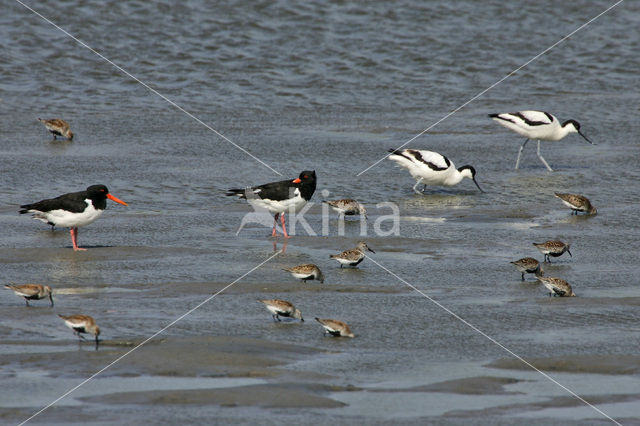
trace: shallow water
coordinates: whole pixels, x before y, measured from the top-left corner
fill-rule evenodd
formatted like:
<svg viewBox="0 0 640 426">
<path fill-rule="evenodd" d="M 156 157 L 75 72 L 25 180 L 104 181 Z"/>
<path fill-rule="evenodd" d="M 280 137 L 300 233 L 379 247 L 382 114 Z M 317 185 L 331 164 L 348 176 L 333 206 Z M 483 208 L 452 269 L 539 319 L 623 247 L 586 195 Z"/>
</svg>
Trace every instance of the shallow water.
<svg viewBox="0 0 640 426">
<path fill-rule="evenodd" d="M 5 234 L 0 244 L 3 283 L 42 282 L 54 287 L 55 308 L 40 300 L 31 309 L 6 289 L 0 293 L 0 374 L 7 386 L 0 393 L 0 421 L 18 424 L 161 329 L 159 336 L 32 420 L 41 423 L 201 423 L 215 418 L 224 423 L 293 422 L 373 424 L 395 420 L 409 423 L 480 424 L 605 424 L 608 419 L 517 359 L 515 353 L 623 424 L 640 423 L 638 228 L 640 125 L 632 117 L 638 106 L 637 24 L 640 8 L 635 2 L 623 3 L 407 145 L 443 153 L 458 165 L 473 164 L 484 195 L 467 179 L 455 187 L 414 195 L 410 175 L 386 159 L 358 175 L 385 155 L 388 148 L 400 146 L 611 5 L 580 1 L 548 8 L 529 2 L 369 2 L 365 4 L 230 1 L 220 5 L 193 0 L 182 2 L 39 2 L 36 10 L 280 173 L 282 177 L 21 6 L 10 1 L 0 19 L 0 89 L 2 177 L 0 219 Z M 282 236 L 274 242 L 267 227 L 251 223 L 236 233 L 250 206 L 224 195 L 225 189 L 295 177 L 309 168 L 318 174 L 318 187 L 305 218 L 310 228 L 298 223 L 284 253 Z M 17 213 L 18 205 L 81 189 L 102 182 L 129 207 L 112 203 L 99 221 L 79 231 L 79 242 L 90 251 L 74 254 L 67 230 L 54 230 Z M 542 153 L 556 172 L 548 173 L 536 156 L 533 142 L 525 148 L 519 172 L 512 170 L 521 138 L 492 122 L 485 114 L 535 108 L 578 120 L 593 147 L 574 134 L 557 143 L 542 143 Z M 530 276 L 525 283 L 509 262 L 525 256 L 542 257 L 531 244 L 549 239 L 569 241 L 573 255 L 553 259 L 544 272 L 570 281 L 578 298 L 551 298 Z M 364 203 L 370 215 L 364 238 L 359 220 L 348 219 L 341 236 L 337 216 L 323 217 L 322 199 L 353 197 Z M 79 345 L 55 314 L 84 313 L 96 317 L 105 340 L 96 351 L 91 342 Z M 307 321 L 274 323 L 257 298 L 284 298 L 299 307 Z M 351 247 L 362 238 L 376 251 L 356 269 L 340 269 L 328 256 Z M 590 198 L 600 213 L 596 217 L 572 216 L 552 192 L 579 192 Z M 350 324 L 356 339 L 324 338 L 314 316 L 340 318 Z M 298 282 L 280 269 L 309 261 L 320 265 L 326 284 Z M 53 141 L 36 118 L 66 118 L 76 135 L 73 142 Z M 379 235 L 374 227 L 391 213 L 386 201 L 399 207 L 399 235 Z"/>
</svg>

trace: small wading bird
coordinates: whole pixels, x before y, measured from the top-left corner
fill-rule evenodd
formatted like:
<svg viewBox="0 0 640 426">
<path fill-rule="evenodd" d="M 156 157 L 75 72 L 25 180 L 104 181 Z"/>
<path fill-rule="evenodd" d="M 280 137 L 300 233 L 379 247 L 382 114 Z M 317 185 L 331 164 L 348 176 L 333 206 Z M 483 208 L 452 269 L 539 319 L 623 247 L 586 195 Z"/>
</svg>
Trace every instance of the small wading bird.
<svg viewBox="0 0 640 426">
<path fill-rule="evenodd" d="M 93 185 L 88 187 L 85 191 L 65 194 L 55 198 L 43 200 L 35 203 L 22 205 L 20 212 L 21 214 L 32 213 L 34 218 L 51 225 L 63 227 L 69 227 L 74 251 L 87 250 L 78 247 L 77 241 L 78 227 L 85 226 L 94 222 L 103 212 L 106 207 L 106 198 L 126 206 L 128 204 L 118 199 L 110 194 L 106 186 L 102 185 Z"/>
<path fill-rule="evenodd" d="M 544 262 L 550 263 L 550 256 L 554 257 L 558 257 L 566 252 L 572 257 L 570 250 L 570 245 L 563 242 L 559 240 L 554 240 L 550 241 L 547 241 L 543 243 L 532 243 L 544 256 Z"/>
<path fill-rule="evenodd" d="M 351 199 L 342 199 L 338 200 L 328 200 L 322 201 L 327 204 L 334 210 L 339 213 L 339 215 L 342 219 L 346 215 L 360 215 L 367 219 L 367 213 L 365 207 L 361 204 L 355 200 Z"/>
<path fill-rule="evenodd" d="M 339 262 L 341 269 L 344 265 L 351 266 L 356 266 L 363 261 L 366 256 L 364 251 L 367 250 L 375 254 L 375 251 L 368 247 L 364 241 L 360 241 L 356 247 L 352 249 L 346 250 L 341 253 L 337 255 L 330 255 L 330 259 L 334 259 Z"/>
<path fill-rule="evenodd" d="M 91 316 L 85 315 L 78 315 L 64 316 L 59 314 L 58 316 L 64 320 L 66 325 L 73 330 L 74 334 L 78 336 L 82 340 L 86 340 L 82 333 L 94 334 L 96 345 L 99 341 L 98 337 L 100 334 L 100 329 L 97 325 L 95 321 Z"/>
<path fill-rule="evenodd" d="M 593 215 L 597 214 L 597 210 L 591 203 L 589 199 L 581 195 L 576 194 L 558 193 L 556 191 L 555 196 L 562 200 L 563 203 L 572 210 L 572 214 L 578 215 L 579 212 L 583 212 L 589 215 Z"/>
<path fill-rule="evenodd" d="M 38 118 L 39 121 L 43 123 L 49 132 L 53 134 L 55 141 L 58 135 L 64 137 L 70 141 L 73 139 L 73 133 L 70 129 L 69 123 L 64 120 L 60 119 L 44 119 Z"/>
<path fill-rule="evenodd" d="M 317 317 L 315 319 L 321 324 L 324 329 L 325 334 L 329 334 L 335 337 L 345 337 L 354 338 L 355 336 L 351 331 L 348 325 L 342 321 L 331 319 L 321 319 Z"/>
<path fill-rule="evenodd" d="M 237 196 L 244 199 L 257 208 L 261 209 L 265 209 L 274 214 L 274 224 L 271 236 L 276 237 L 276 226 L 278 218 L 280 217 L 284 237 L 289 238 L 285 225 L 285 212 L 299 212 L 310 199 L 315 191 L 316 187 L 316 176 L 315 171 L 302 171 L 297 179 L 289 180 L 285 180 L 242 189 L 229 189 L 226 194 L 228 196 Z"/>
<path fill-rule="evenodd" d="M 293 277 L 301 280 L 306 283 L 307 280 L 318 280 L 322 283 L 324 283 L 324 276 L 320 269 L 314 264 L 304 264 L 282 270 L 289 272 Z"/>
<path fill-rule="evenodd" d="M 39 284 L 9 284 L 4 287 L 11 290 L 18 296 L 24 297 L 27 306 L 29 306 L 29 300 L 38 300 L 46 298 L 49 298 L 50 302 L 50 306 L 53 307 L 54 303 L 52 297 L 52 292 L 51 287 Z"/>
<path fill-rule="evenodd" d="M 536 275 L 543 275 L 543 271 L 538 260 L 530 257 L 525 257 L 527 258 L 522 258 L 516 261 L 511 262 L 521 274 L 522 281 L 525 281 L 525 273 L 532 273 Z"/>
<path fill-rule="evenodd" d="M 458 184 L 463 178 L 468 178 L 472 180 L 481 192 L 485 192 L 480 187 L 475 178 L 476 174 L 476 170 L 470 165 L 463 166 L 456 169 L 454 164 L 445 156 L 435 152 L 423 150 L 407 149 L 398 150 L 388 149 L 392 153 L 388 158 L 394 161 L 399 165 L 407 169 L 413 178 L 417 180 L 416 184 L 412 187 L 415 193 L 422 193 L 416 188 L 423 183 L 423 193 L 427 185 L 453 186 Z"/>
<path fill-rule="evenodd" d="M 281 321 L 279 317 L 288 317 L 298 319 L 302 322 L 304 322 L 302 315 L 300 310 L 295 308 L 293 304 L 287 301 L 278 299 L 267 299 L 263 300 L 257 300 L 265 305 L 265 306 L 272 314 L 274 321 Z"/>
<path fill-rule="evenodd" d="M 580 130 L 580 124 L 574 120 L 568 120 L 561 124 L 555 116 L 543 111 L 528 110 L 510 113 L 489 114 L 489 117 L 503 126 L 527 138 L 520 148 L 518 154 L 515 169 L 519 168 L 521 154 L 525 146 L 530 139 L 534 139 L 538 141 L 537 150 L 537 156 L 549 171 L 554 171 L 540 154 L 540 141 L 558 141 L 562 139 L 570 133 L 577 133 L 585 139 L 588 143 L 593 144 Z"/>
<path fill-rule="evenodd" d="M 564 280 L 559 278 L 549 277 L 537 276 L 537 279 L 550 291 L 549 296 L 570 297 L 576 296 L 573 291 L 571 286 L 568 282 Z"/>
</svg>

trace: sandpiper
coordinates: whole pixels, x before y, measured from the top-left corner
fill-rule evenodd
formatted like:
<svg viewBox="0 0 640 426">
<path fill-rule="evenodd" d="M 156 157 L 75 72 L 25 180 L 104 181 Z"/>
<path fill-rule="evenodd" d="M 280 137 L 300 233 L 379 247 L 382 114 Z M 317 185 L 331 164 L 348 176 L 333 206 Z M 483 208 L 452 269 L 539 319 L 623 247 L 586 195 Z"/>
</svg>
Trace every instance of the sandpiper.
<svg viewBox="0 0 640 426">
<path fill-rule="evenodd" d="M 345 265 L 352 266 L 356 266 L 363 261 L 366 256 L 364 251 L 367 250 L 375 254 L 375 251 L 368 247 L 364 241 L 359 241 L 357 247 L 352 249 L 344 251 L 337 255 L 330 255 L 330 259 L 334 259 L 339 262 L 341 269 Z"/>
<path fill-rule="evenodd" d="M 279 316 L 288 317 L 299 319 L 304 322 L 302 315 L 300 310 L 295 308 L 295 306 L 290 302 L 278 299 L 267 299 L 263 300 L 257 300 L 262 303 L 266 306 L 266 307 L 272 314 L 274 321 L 281 321 Z"/>
<path fill-rule="evenodd" d="M 580 212 L 584 212 L 589 215 L 593 215 L 597 214 L 597 209 L 590 203 L 589 199 L 581 195 L 576 194 L 558 193 L 556 191 L 555 196 L 561 199 L 563 203 L 571 209 L 572 209 L 572 215 L 575 214 L 576 215 Z"/>
<path fill-rule="evenodd" d="M 325 333 L 338 337 L 347 337 L 354 338 L 355 336 L 351 331 L 348 325 L 342 321 L 331 319 L 322 319 L 315 317 L 316 321 L 318 321 L 324 328 Z"/>
<path fill-rule="evenodd" d="M 338 200 L 330 200 L 322 201 L 329 205 L 332 209 L 339 213 L 339 215 L 342 219 L 346 215 L 360 215 L 367 219 L 367 213 L 365 207 L 361 204 L 355 200 L 351 199 L 340 199 Z"/>
<path fill-rule="evenodd" d="M 525 281 L 525 273 L 532 273 L 538 275 L 543 275 L 543 271 L 538 260 L 530 257 L 526 257 L 518 260 L 510 262 L 514 265 L 519 272 L 521 272 L 522 277 L 522 281 Z"/>
<path fill-rule="evenodd" d="M 324 283 L 324 276 L 320 269 L 314 264 L 303 264 L 282 270 L 289 272 L 293 277 L 301 280 L 306 283 L 307 280 L 318 280 L 322 283 Z"/>
<path fill-rule="evenodd" d="M 544 256 L 544 262 L 550 263 L 550 256 L 557 257 L 561 256 L 565 251 L 572 257 L 570 250 L 570 245 L 558 240 L 554 240 L 552 241 L 547 241 L 543 243 L 532 243 Z"/>
<path fill-rule="evenodd" d="M 95 337 L 96 344 L 99 342 L 98 337 L 100 333 L 100 329 L 97 325 L 95 321 L 91 316 L 78 314 L 69 316 L 57 315 L 64 320 L 66 325 L 73 330 L 75 335 L 76 335 L 81 339 L 86 340 L 81 333 L 86 333 L 93 334 Z"/>
<path fill-rule="evenodd" d="M 537 276 L 537 278 L 550 292 L 549 296 L 557 296 L 561 297 L 570 296 L 576 296 L 573 291 L 571 285 L 566 281 L 562 279 L 553 277 L 549 277 Z"/>
<path fill-rule="evenodd" d="M 54 307 L 54 303 L 52 297 L 52 291 L 50 286 L 43 285 L 39 284 L 12 284 L 8 285 L 5 285 L 5 288 L 12 290 L 16 295 L 24 297 L 27 306 L 29 306 L 29 300 L 38 300 L 46 298 L 50 298 L 50 306 Z"/>
<path fill-rule="evenodd" d="M 55 140 L 59 136 L 65 137 L 67 140 L 71 141 L 73 138 L 73 132 L 70 131 L 70 127 L 68 122 L 64 120 L 60 119 L 44 119 L 38 118 L 39 121 L 43 123 L 49 132 L 53 134 Z"/>
</svg>

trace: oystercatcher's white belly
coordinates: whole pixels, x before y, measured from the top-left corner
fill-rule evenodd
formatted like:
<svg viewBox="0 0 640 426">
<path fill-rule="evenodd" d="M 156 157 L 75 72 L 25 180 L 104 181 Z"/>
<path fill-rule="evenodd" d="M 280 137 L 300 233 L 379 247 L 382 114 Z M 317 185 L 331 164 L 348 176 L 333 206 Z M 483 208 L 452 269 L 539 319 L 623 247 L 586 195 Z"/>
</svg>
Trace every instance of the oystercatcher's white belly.
<svg viewBox="0 0 640 426">
<path fill-rule="evenodd" d="M 53 223 L 57 226 L 62 227 L 80 227 L 88 225 L 92 223 L 97 219 L 98 219 L 103 212 L 102 210 L 95 209 L 93 205 L 89 199 L 85 200 L 88 205 L 83 212 L 75 213 L 61 209 L 52 210 L 48 212 L 33 211 L 31 212 L 35 213 L 34 217 L 43 221 L 47 221 Z"/>
<path fill-rule="evenodd" d="M 256 198 L 251 198 L 247 201 L 256 208 L 266 209 L 272 213 L 283 213 L 296 212 L 300 211 L 307 201 L 303 199 L 298 188 L 291 194 L 294 197 L 283 200 L 276 200 Z"/>
</svg>

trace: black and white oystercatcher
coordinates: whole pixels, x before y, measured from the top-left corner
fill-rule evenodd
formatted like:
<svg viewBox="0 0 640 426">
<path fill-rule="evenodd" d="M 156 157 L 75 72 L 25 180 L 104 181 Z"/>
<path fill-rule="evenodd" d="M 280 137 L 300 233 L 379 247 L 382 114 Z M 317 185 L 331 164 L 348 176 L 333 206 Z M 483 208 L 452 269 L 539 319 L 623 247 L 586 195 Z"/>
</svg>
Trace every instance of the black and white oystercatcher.
<svg viewBox="0 0 640 426">
<path fill-rule="evenodd" d="M 228 196 L 237 196 L 244 199 L 247 199 L 249 203 L 258 208 L 265 209 L 274 214 L 274 224 L 272 236 L 276 236 L 276 224 L 280 216 L 284 237 L 289 238 L 285 225 L 285 212 L 291 212 L 295 213 L 301 210 L 310 199 L 315 191 L 316 187 L 316 176 L 315 171 L 302 171 L 297 179 L 278 181 L 244 189 L 229 189 L 226 194 Z"/>
<path fill-rule="evenodd" d="M 85 226 L 95 221 L 103 212 L 106 207 L 106 198 L 121 204 L 127 206 L 127 203 L 111 195 L 105 185 L 93 185 L 88 187 L 85 191 L 65 194 L 55 198 L 43 200 L 35 203 L 22 205 L 20 214 L 33 213 L 33 217 L 46 223 L 62 227 L 70 227 L 70 232 L 74 251 L 87 250 L 78 247 L 77 241 L 78 227 Z"/>
</svg>

